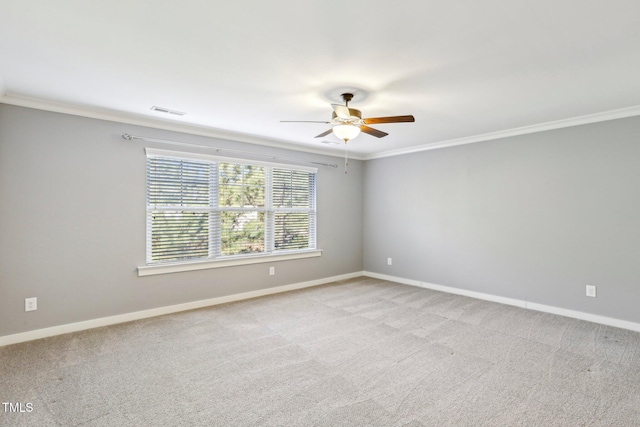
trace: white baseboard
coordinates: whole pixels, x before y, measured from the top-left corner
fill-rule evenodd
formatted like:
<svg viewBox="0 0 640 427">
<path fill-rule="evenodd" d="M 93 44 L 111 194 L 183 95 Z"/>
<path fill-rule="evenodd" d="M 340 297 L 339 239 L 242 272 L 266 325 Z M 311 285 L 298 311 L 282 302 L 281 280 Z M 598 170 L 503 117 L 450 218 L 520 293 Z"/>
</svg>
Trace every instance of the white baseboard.
<svg viewBox="0 0 640 427">
<path fill-rule="evenodd" d="M 630 330 L 640 332 L 640 323 L 633 322 L 599 315 L 546 305 L 542 304 L 534 303 L 524 300 L 509 298 L 446 286 L 438 285 L 425 282 L 377 273 L 364 271 L 363 275 L 370 277 L 424 288 L 454 294 L 510 305 L 533 310 L 587 321 Z"/>
<path fill-rule="evenodd" d="M 8 345 L 59 335 L 132 321 L 168 314 L 253 298 L 300 289 L 363 276 L 363 271 L 356 272 L 309 281 L 225 296 L 162 307 L 140 311 L 67 324 L 30 331 L 0 337 L 0 347 Z"/>
<path fill-rule="evenodd" d="M 489 294 L 423 282 L 411 279 L 365 271 L 351 273 L 304 282 L 237 294 L 140 311 L 95 319 L 57 326 L 4 336 L 0 336 L 0 346 L 14 344 L 59 335 L 163 315 L 226 303 L 316 286 L 329 283 L 363 276 L 465 296 L 563 316 L 640 332 L 640 324 L 633 322 L 588 313 Z"/>
</svg>

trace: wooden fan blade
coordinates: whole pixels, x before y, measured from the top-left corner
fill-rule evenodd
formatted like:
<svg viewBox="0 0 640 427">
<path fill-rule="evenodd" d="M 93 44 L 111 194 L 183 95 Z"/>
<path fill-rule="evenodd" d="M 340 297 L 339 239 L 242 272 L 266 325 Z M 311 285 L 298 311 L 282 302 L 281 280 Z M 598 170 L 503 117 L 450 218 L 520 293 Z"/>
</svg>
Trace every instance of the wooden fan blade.
<svg viewBox="0 0 640 427">
<path fill-rule="evenodd" d="M 346 119 L 350 119 L 351 115 L 348 107 L 338 104 L 331 104 L 336 114 L 339 118 Z"/>
<path fill-rule="evenodd" d="M 330 134 L 330 132 L 331 134 L 333 130 L 332 128 L 316 136 L 315 138 L 318 138 L 326 136 Z"/>
<path fill-rule="evenodd" d="M 370 135 L 380 138 L 384 137 L 388 135 L 388 133 L 383 132 L 361 124 L 360 129 L 361 131 Z"/>
<path fill-rule="evenodd" d="M 366 118 L 362 121 L 366 124 L 377 124 L 390 123 L 411 122 L 415 122 L 414 116 L 410 115 L 406 115 L 402 116 L 394 116 L 374 118 Z"/>
</svg>

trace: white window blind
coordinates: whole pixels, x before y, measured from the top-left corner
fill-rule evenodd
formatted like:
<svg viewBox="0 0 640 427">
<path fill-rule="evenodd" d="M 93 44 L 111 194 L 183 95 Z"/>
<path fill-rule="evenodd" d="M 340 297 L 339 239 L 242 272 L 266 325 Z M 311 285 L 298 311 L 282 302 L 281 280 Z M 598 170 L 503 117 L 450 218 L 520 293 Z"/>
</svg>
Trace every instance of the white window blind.
<svg viewBox="0 0 640 427">
<path fill-rule="evenodd" d="M 202 155 L 178 155 L 162 150 L 147 149 L 147 264 L 169 263 L 222 259 L 230 257 L 310 250 L 316 248 L 316 173 L 315 169 L 260 162 L 248 162 Z"/>
<path fill-rule="evenodd" d="M 276 250 L 291 250 L 315 247 L 315 235 L 309 232 L 315 229 L 315 204 L 315 174 L 278 168 L 274 168 L 272 178 L 272 204 L 274 212 L 274 242 Z"/>
</svg>

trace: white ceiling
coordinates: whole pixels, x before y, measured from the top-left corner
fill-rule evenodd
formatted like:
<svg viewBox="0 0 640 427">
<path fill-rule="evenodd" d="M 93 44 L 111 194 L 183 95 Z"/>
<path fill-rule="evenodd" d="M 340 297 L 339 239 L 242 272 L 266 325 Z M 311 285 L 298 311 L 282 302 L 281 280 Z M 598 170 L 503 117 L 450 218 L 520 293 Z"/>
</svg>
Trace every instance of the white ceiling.
<svg viewBox="0 0 640 427">
<path fill-rule="evenodd" d="M 640 114 L 640 0 L 520 0 L 314 1 L 257 1 L 29 0 L 0 0 L 0 102 L 54 109 L 71 106 L 77 112 L 116 114 L 139 119 L 158 119 L 160 123 L 183 124 L 197 132 L 236 134 L 238 140 L 251 140 L 273 145 L 287 143 L 308 150 L 334 150 L 337 155 L 342 147 L 319 143 L 338 139 L 332 135 L 317 140 L 313 137 L 329 128 L 323 124 L 280 123 L 279 120 L 330 120 L 331 104 L 341 102 L 339 94 L 347 90 L 356 92 L 351 107 L 361 109 L 365 117 L 413 114 L 417 122 L 372 126 L 391 134 L 381 140 L 364 134 L 349 142 L 351 152 L 363 159 L 472 139 L 482 134 L 505 135 L 522 128 L 589 115 L 592 119 Z M 155 105 L 189 113 L 183 117 L 168 116 L 149 110 Z"/>
</svg>

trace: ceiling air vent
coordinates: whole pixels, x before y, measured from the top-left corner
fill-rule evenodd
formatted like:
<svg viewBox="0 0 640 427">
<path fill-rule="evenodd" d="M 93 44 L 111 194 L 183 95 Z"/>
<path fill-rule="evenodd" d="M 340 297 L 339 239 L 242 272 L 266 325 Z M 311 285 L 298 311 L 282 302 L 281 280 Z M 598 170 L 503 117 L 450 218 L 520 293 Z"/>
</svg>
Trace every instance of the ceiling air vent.
<svg viewBox="0 0 640 427">
<path fill-rule="evenodd" d="M 152 112 L 153 111 L 180 116 L 183 116 L 187 114 L 187 113 L 169 109 L 162 107 L 155 106 L 151 107 Z"/>
</svg>

